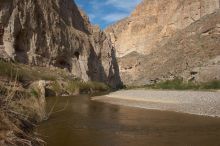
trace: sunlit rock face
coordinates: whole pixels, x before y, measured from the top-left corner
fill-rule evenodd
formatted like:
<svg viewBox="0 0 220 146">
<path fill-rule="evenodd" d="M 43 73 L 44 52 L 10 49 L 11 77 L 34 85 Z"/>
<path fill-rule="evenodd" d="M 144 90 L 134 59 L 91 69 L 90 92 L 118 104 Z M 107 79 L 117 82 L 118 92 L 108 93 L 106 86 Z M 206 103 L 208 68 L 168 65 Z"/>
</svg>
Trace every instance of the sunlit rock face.
<svg viewBox="0 0 220 146">
<path fill-rule="evenodd" d="M 157 43 L 162 40 L 167 39 L 175 33 L 175 32 L 188 26 L 192 23 L 198 20 L 205 15 L 211 13 L 215 10 L 219 8 L 219 0 L 145 0 L 140 4 L 139 4 L 130 17 L 123 20 L 110 27 L 106 30 L 111 36 L 113 43 L 117 49 L 117 57 L 121 57 L 126 55 L 134 51 L 143 54 L 149 54 L 154 47 L 156 47 Z"/>
<path fill-rule="evenodd" d="M 183 72 L 190 71 L 191 68 L 203 63 L 199 61 L 206 61 L 213 57 L 217 56 L 219 52 L 217 45 L 219 42 L 219 38 L 214 39 L 211 33 L 207 35 L 205 40 L 203 34 L 200 38 L 201 33 L 200 31 L 206 27 L 214 26 L 215 35 L 218 34 L 217 26 L 219 25 L 217 21 L 219 13 L 213 16 L 215 12 L 219 7 L 219 0 L 143 0 L 137 7 L 131 15 L 131 16 L 122 20 L 111 26 L 105 30 L 108 34 L 112 42 L 116 49 L 116 56 L 118 57 L 121 76 L 125 84 L 146 84 L 165 79 L 173 78 L 180 75 Z M 201 47 L 201 42 L 206 44 L 206 48 Z M 191 55 L 197 51 L 198 54 Z M 201 21 L 199 25 L 197 21 Z M 178 48 L 182 53 L 178 52 Z M 185 46 L 180 46 L 181 44 Z M 195 37 L 199 37 L 199 39 Z M 197 49 L 202 48 L 204 49 Z"/>
<path fill-rule="evenodd" d="M 77 77 L 81 78 L 86 81 L 89 80 L 102 81 L 115 86 L 120 84 L 120 80 L 117 63 L 115 57 L 115 53 L 110 41 L 100 29 L 91 25 L 88 18 L 76 5 L 73 0 L 0 0 L 0 22 L 3 23 L 5 31 L 3 38 L 4 46 L 5 50 L 12 60 L 15 60 L 22 63 L 47 67 L 55 67 L 62 68 L 70 72 Z"/>
</svg>

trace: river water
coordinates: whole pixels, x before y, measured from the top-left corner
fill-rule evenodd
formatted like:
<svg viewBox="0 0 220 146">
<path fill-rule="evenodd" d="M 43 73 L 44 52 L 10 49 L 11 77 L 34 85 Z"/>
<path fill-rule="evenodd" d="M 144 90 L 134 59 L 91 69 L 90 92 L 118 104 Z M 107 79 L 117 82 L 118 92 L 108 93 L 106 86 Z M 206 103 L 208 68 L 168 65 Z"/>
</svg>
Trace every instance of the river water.
<svg viewBox="0 0 220 146">
<path fill-rule="evenodd" d="M 47 143 L 47 146 L 220 146 L 220 118 L 214 118 L 184 114 L 172 112 L 157 111 L 121 106 L 113 105 L 91 101 L 89 97 L 85 95 L 85 96 L 68 97 L 52 98 L 48 98 L 48 109 L 51 109 L 55 102 L 57 103 L 53 113 L 48 120 L 43 122 L 38 128 L 38 132 Z"/>
</svg>

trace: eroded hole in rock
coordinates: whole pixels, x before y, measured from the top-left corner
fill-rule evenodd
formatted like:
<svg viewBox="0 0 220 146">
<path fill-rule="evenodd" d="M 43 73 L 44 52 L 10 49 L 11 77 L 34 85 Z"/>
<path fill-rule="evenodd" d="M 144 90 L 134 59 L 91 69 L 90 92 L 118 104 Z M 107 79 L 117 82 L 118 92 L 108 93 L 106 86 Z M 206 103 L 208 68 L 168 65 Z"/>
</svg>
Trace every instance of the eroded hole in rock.
<svg viewBox="0 0 220 146">
<path fill-rule="evenodd" d="M 191 71 L 190 73 L 191 75 L 195 75 L 199 73 L 196 71 Z"/>
<path fill-rule="evenodd" d="M 3 39 L 4 31 L 4 27 L 2 23 L 0 23 L 0 45 L 4 45 Z"/>
<path fill-rule="evenodd" d="M 21 63 L 28 63 L 29 59 L 28 60 L 28 55 L 27 53 L 30 48 L 30 44 L 27 38 L 27 32 L 24 30 L 19 31 L 15 36 L 15 39 L 13 43 L 13 45 L 15 52 L 15 60 Z"/>
<path fill-rule="evenodd" d="M 23 53 L 27 51 L 26 49 L 27 47 L 26 48 L 27 43 L 24 43 L 25 33 L 22 31 L 18 33 L 15 38 L 14 46 L 16 53 Z"/>
<path fill-rule="evenodd" d="M 63 58 L 59 58 L 61 59 L 57 59 L 55 66 L 63 69 L 68 69 L 70 71 L 71 70 L 71 66 L 67 60 Z"/>
<path fill-rule="evenodd" d="M 131 66 L 123 68 L 126 70 L 130 70 L 134 68 Z"/>
<path fill-rule="evenodd" d="M 74 53 L 74 55 L 77 59 L 78 61 L 79 59 L 80 53 L 77 51 Z"/>
</svg>

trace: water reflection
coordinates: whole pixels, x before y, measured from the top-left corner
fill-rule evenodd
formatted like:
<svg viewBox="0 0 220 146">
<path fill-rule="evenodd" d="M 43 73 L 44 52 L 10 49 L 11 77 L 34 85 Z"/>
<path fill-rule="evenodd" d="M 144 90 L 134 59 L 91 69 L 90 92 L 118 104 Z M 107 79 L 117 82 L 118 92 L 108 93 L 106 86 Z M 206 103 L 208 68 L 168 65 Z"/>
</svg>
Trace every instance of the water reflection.
<svg viewBox="0 0 220 146">
<path fill-rule="evenodd" d="M 94 101 L 90 101 L 88 96 L 80 96 L 78 97 L 62 97 L 54 110 L 58 110 L 65 106 L 67 102 L 69 103 L 66 110 L 58 113 L 52 114 L 49 120 L 42 123 L 38 130 L 43 135 L 49 146 L 139 146 L 154 145 L 158 146 L 183 145 L 198 145 L 203 146 L 210 145 L 214 146 L 220 145 L 220 119 L 181 114 L 170 112 L 165 112 L 146 110 L 100 103 Z M 49 107 L 54 104 L 55 98 L 48 98 Z"/>
</svg>

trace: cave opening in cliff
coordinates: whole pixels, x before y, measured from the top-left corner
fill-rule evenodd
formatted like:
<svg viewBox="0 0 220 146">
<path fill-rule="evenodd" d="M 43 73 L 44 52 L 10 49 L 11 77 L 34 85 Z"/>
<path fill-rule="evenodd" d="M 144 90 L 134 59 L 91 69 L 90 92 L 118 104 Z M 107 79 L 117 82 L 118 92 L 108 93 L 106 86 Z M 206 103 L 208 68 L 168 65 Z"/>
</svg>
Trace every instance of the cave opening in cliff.
<svg viewBox="0 0 220 146">
<path fill-rule="evenodd" d="M 2 23 L 0 23 L 0 45 L 4 45 L 3 39 L 4 31 L 4 27 Z"/>
<path fill-rule="evenodd" d="M 64 58 L 59 58 L 56 62 L 55 66 L 56 66 L 63 69 L 68 69 L 70 71 L 71 70 L 71 66 L 68 61 Z"/>
<path fill-rule="evenodd" d="M 79 59 L 80 53 L 77 51 L 74 53 L 74 55 L 77 59 L 78 61 Z"/>
<path fill-rule="evenodd" d="M 28 44 L 26 40 L 25 39 L 26 34 L 27 35 L 24 31 L 20 31 L 16 36 L 15 34 L 15 40 L 13 46 L 14 44 L 14 48 L 17 54 L 18 52 L 19 54 L 22 53 L 26 53 L 27 51 L 28 46 L 27 48 L 27 46 Z"/>
</svg>

